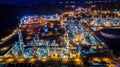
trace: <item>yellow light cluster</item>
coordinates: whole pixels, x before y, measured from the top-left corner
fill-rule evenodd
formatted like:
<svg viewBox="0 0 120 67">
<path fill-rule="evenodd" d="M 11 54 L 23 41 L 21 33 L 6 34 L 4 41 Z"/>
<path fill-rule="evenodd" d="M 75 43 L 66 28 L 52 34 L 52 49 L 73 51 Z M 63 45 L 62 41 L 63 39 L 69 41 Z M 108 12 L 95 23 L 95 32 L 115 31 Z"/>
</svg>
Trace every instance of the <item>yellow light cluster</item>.
<svg viewBox="0 0 120 67">
<path fill-rule="evenodd" d="M 16 29 L 12 32 L 13 33 L 1 39 L 2 43 L 1 41 L 0 44 L 2 44 L 8 40 L 12 37 L 14 36 L 17 31 L 17 29 Z"/>
<path fill-rule="evenodd" d="M 95 56 L 92 60 L 94 61 L 101 62 L 100 58 L 96 57 Z"/>
<path fill-rule="evenodd" d="M 4 47 L 0 49 L 0 50 L 4 51 L 8 49 L 8 47 Z"/>
<path fill-rule="evenodd" d="M 25 61 L 25 58 L 17 58 L 17 61 L 20 62 L 20 63 Z"/>
<path fill-rule="evenodd" d="M 111 59 L 107 58 L 103 58 L 102 60 L 108 63 L 112 62 L 111 61 Z"/>
<path fill-rule="evenodd" d="M 97 30 L 99 30 L 103 29 L 103 27 L 97 27 Z"/>
<path fill-rule="evenodd" d="M 46 58 L 42 58 L 41 61 L 43 62 L 47 62 L 47 59 Z"/>
<path fill-rule="evenodd" d="M 8 55 L 4 56 L 8 58 L 12 56 L 11 54 L 7 54 Z"/>
<path fill-rule="evenodd" d="M 38 59 L 34 58 L 30 58 L 29 61 L 31 63 L 33 63 Z"/>
<path fill-rule="evenodd" d="M 116 14 L 120 17 L 120 13 Z"/>
<path fill-rule="evenodd" d="M 83 64 L 82 60 L 79 58 L 75 58 L 74 61 L 76 65 L 80 65 Z"/>
<path fill-rule="evenodd" d="M 72 54 L 71 56 L 72 58 L 76 58 L 77 56 L 77 54 Z"/>
<path fill-rule="evenodd" d="M 69 59 L 67 58 L 63 58 L 62 61 L 62 63 L 68 63 L 69 61 Z"/>
<path fill-rule="evenodd" d="M 0 62 L 1 62 L 5 59 L 2 58 L 0 58 Z"/>
<path fill-rule="evenodd" d="M 91 60 L 99 62 L 103 61 L 107 63 L 111 63 L 112 61 L 110 58 L 106 57 L 103 58 L 95 57 Z"/>
<path fill-rule="evenodd" d="M 58 55 L 54 54 L 56 55 L 51 55 L 51 58 L 55 60 L 59 59 Z"/>
<path fill-rule="evenodd" d="M 13 62 L 15 59 L 14 58 L 10 58 L 5 61 L 8 63 Z"/>
<path fill-rule="evenodd" d="M 101 49 L 104 47 L 102 45 L 98 45 L 98 48 Z"/>
</svg>

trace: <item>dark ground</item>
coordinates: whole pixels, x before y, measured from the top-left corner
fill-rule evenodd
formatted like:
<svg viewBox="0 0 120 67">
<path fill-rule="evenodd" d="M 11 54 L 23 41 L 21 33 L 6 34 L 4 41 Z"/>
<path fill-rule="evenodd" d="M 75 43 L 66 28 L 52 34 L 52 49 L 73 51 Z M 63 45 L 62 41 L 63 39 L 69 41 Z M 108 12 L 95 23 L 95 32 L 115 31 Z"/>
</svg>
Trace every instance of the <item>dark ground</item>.
<svg viewBox="0 0 120 67">
<path fill-rule="evenodd" d="M 113 51 L 113 52 L 116 56 L 120 56 L 120 39 L 112 39 L 104 37 L 101 35 L 100 34 L 97 30 L 96 34 L 101 40 L 105 42 L 108 48 Z"/>
</svg>

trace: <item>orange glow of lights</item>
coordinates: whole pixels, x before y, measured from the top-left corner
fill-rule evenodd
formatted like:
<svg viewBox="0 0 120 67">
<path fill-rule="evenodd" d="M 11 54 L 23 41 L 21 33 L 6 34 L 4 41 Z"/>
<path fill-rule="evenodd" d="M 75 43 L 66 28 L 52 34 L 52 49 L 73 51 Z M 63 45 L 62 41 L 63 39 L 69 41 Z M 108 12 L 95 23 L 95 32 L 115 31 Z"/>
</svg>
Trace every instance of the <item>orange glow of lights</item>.
<svg viewBox="0 0 120 67">
<path fill-rule="evenodd" d="M 101 45 L 99 45 L 98 48 L 101 49 L 104 47 Z"/>
<path fill-rule="evenodd" d="M 97 27 L 97 30 L 99 30 L 103 29 L 103 27 Z"/>
<path fill-rule="evenodd" d="M 108 58 L 103 58 L 102 60 L 106 62 L 110 62 L 112 61 Z"/>
<path fill-rule="evenodd" d="M 52 23 L 50 23 L 50 28 L 53 28 L 54 24 Z"/>
<path fill-rule="evenodd" d="M 68 63 L 69 61 L 69 59 L 67 58 L 63 58 L 62 61 L 62 63 Z"/>
<path fill-rule="evenodd" d="M 78 65 L 82 64 L 82 60 L 79 58 L 75 58 L 74 61 L 76 65 Z"/>
<path fill-rule="evenodd" d="M 120 17 L 120 13 L 116 14 Z"/>
<path fill-rule="evenodd" d="M 100 62 L 101 61 L 100 58 L 96 57 L 95 58 L 94 56 L 93 61 L 97 61 Z"/>
<path fill-rule="evenodd" d="M 20 62 L 24 62 L 25 60 L 25 58 L 17 58 L 17 61 Z"/>
<path fill-rule="evenodd" d="M 43 62 L 47 62 L 47 59 L 46 58 L 42 58 L 41 61 Z"/>
<path fill-rule="evenodd" d="M 8 47 L 4 47 L 0 49 L 0 50 L 4 51 L 8 49 Z"/>
<path fill-rule="evenodd" d="M 14 58 L 10 58 L 5 61 L 7 62 L 10 63 L 8 62 L 13 62 L 14 60 Z"/>
<path fill-rule="evenodd" d="M 72 56 L 71 54 L 72 58 L 76 58 L 77 56 L 77 54 L 72 54 Z"/>
<path fill-rule="evenodd" d="M 58 59 L 59 58 L 58 55 L 54 54 L 56 55 L 51 55 L 51 58 L 54 59 Z"/>
<path fill-rule="evenodd" d="M 113 64 L 107 64 L 108 67 L 117 67 Z"/>
<path fill-rule="evenodd" d="M 11 57 L 13 55 L 10 54 L 8 54 L 4 57 Z"/>
<path fill-rule="evenodd" d="M 29 61 L 30 63 L 34 63 L 36 60 L 36 58 L 30 58 Z"/>
<path fill-rule="evenodd" d="M 0 58 L 0 62 L 4 61 L 3 60 L 3 58 Z"/>
</svg>

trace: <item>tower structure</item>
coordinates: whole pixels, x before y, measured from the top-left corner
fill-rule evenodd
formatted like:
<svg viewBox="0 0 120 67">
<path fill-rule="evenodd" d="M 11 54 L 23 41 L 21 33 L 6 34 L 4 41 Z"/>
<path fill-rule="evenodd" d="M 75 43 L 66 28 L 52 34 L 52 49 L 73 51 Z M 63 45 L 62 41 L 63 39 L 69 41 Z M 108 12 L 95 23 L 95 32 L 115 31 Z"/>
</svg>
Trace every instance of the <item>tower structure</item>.
<svg viewBox="0 0 120 67">
<path fill-rule="evenodd" d="M 66 32 L 66 40 L 67 38 L 66 43 L 66 52 L 69 53 L 69 43 L 68 32 Z"/>
<path fill-rule="evenodd" d="M 39 38 L 38 34 L 35 34 L 35 37 L 33 37 L 33 40 L 36 46 L 40 45 L 39 44 L 40 39 Z"/>
<path fill-rule="evenodd" d="M 22 55 L 23 57 L 24 55 L 24 44 L 23 40 L 22 33 L 20 28 L 18 28 L 18 39 L 20 50 L 20 51 Z"/>
</svg>

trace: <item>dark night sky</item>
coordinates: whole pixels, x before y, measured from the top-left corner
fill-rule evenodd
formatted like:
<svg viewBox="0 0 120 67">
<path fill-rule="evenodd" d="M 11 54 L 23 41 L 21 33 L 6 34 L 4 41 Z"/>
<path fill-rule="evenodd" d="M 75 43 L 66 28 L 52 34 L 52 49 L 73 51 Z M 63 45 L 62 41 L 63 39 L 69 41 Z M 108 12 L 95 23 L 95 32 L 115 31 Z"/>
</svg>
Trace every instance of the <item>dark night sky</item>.
<svg viewBox="0 0 120 67">
<path fill-rule="evenodd" d="M 41 4 L 49 3 L 50 0 L 0 0 L 0 3 L 4 3 L 8 4 L 6 3 L 15 4 L 36 4 L 34 3 L 39 2 Z"/>
<path fill-rule="evenodd" d="M 50 3 L 50 1 L 86 1 L 84 0 L 0 0 L 0 3 L 16 3 L 23 4 L 24 3 L 33 4 L 37 2 L 42 3 L 40 4 Z"/>
<path fill-rule="evenodd" d="M 39 1 L 44 2 L 51 1 L 49 0 L 0 0 L 0 2 L 30 2 Z"/>
<path fill-rule="evenodd" d="M 24 2 L 29 3 L 36 3 L 34 2 L 38 1 L 42 3 L 48 3 L 50 1 L 72 1 L 70 0 L 0 0 L 1 3 L 7 3 L 11 2 L 22 3 L 26 3 Z M 99 0 L 71 0 L 74 1 L 101 1 Z M 103 1 L 118 1 L 116 0 L 100 0 Z"/>
<path fill-rule="evenodd" d="M 9 2 L 9 4 L 22 5 L 29 5 L 36 4 L 36 2 L 40 4 L 49 4 L 50 2 L 51 1 L 72 1 L 70 0 L 4 0 L 0 0 L 0 4 L 8 4 Z M 102 1 L 119 1 L 117 0 L 101 0 Z M 73 1 L 82 1 L 80 2 L 85 1 L 87 1 L 85 0 L 72 0 Z M 88 1 L 101 1 L 99 0 L 87 0 Z"/>
</svg>

